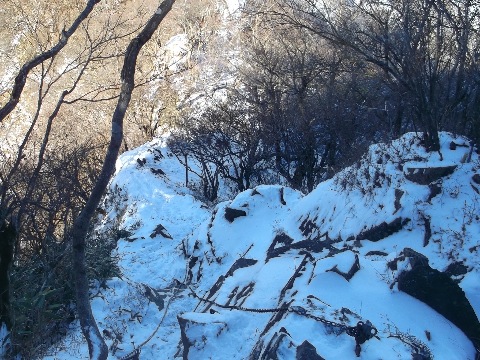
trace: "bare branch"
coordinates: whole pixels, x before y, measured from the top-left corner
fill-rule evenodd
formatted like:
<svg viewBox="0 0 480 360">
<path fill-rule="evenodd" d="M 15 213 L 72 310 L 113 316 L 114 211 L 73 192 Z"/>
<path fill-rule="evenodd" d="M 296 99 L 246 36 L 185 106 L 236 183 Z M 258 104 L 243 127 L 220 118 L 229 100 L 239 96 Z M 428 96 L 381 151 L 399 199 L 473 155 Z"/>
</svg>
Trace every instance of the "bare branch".
<svg viewBox="0 0 480 360">
<path fill-rule="evenodd" d="M 12 112 L 17 105 L 24 88 L 29 72 L 34 68 L 45 61 L 52 58 L 60 52 L 66 45 L 70 37 L 75 33 L 79 26 L 91 13 L 95 5 L 102 0 L 89 0 L 85 8 L 75 20 L 72 24 L 69 29 L 63 31 L 57 44 L 49 50 L 42 53 L 23 65 L 16 77 L 13 89 L 9 100 L 0 110 L 0 123 Z"/>
</svg>

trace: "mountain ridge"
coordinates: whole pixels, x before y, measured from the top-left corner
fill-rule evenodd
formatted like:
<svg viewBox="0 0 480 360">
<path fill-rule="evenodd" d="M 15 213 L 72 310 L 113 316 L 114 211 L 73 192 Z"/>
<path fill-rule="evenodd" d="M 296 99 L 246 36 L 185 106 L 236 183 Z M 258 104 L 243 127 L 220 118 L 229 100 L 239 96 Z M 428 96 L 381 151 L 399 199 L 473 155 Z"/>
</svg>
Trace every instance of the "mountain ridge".
<svg viewBox="0 0 480 360">
<path fill-rule="evenodd" d="M 404 359 L 474 359 L 476 335 L 480 305 L 478 242 L 480 223 L 477 206 L 479 198 L 476 180 L 480 168 L 478 155 L 472 151 L 468 139 L 445 133 L 440 134 L 442 147 L 439 153 L 426 153 L 417 134 L 410 133 L 390 143 L 373 145 L 361 160 L 320 185 L 307 195 L 280 185 L 261 185 L 241 193 L 211 209 L 195 198 L 195 192 L 184 187 L 184 170 L 160 139 L 125 154 L 120 159 L 104 205 L 106 214 L 96 231 L 124 230 L 116 249 L 123 278 L 111 279 L 91 302 L 101 329 L 121 335 L 108 340 L 112 359 L 127 355 L 153 333 L 152 339 L 141 348 L 143 358 L 172 358 L 291 359 L 295 358 L 354 359 L 357 351 L 363 359 L 395 358 Z M 469 336 L 427 304 L 408 294 L 401 276 L 425 264 L 425 260 L 432 271 L 447 275 L 449 284 L 464 293 L 476 315 Z M 410 169 L 437 169 L 455 165 L 454 170 L 426 183 L 408 175 L 424 172 Z M 359 345 L 353 329 L 369 320 L 378 333 Z M 71 358 L 71 353 L 56 350 L 56 358 Z M 65 341 L 72 348 L 74 329 Z M 75 356 L 86 356 L 80 344 Z M 229 197 L 226 186 L 222 198 Z"/>
</svg>

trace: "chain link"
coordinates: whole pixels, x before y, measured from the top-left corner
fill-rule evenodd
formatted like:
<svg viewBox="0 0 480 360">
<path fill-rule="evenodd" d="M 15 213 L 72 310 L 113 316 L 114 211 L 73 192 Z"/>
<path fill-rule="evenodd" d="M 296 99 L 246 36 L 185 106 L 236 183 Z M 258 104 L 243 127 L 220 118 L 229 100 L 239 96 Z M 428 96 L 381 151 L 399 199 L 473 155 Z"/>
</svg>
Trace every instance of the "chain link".
<svg viewBox="0 0 480 360">
<path fill-rule="evenodd" d="M 339 328 L 350 336 L 355 338 L 357 346 L 374 337 L 375 337 L 378 331 L 368 320 L 365 322 L 359 321 L 356 326 L 349 326 L 319 317 L 308 313 L 305 308 L 298 306 L 291 306 L 275 308 L 258 309 L 248 308 L 240 306 L 230 305 L 223 305 L 211 300 L 200 297 L 190 288 L 194 296 L 201 301 L 206 302 L 221 308 L 232 310 L 237 310 L 246 312 L 261 313 L 290 312 L 313 319 L 328 326 Z"/>
</svg>

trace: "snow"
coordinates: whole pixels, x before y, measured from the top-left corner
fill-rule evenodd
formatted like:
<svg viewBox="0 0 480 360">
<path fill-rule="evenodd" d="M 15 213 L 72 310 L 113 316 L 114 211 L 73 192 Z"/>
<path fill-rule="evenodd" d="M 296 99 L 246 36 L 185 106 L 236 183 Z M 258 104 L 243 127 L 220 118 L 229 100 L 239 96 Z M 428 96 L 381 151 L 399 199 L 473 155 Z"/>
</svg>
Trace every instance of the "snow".
<svg viewBox="0 0 480 360">
<path fill-rule="evenodd" d="M 244 3 L 244 0 L 225 0 L 226 8 L 227 6 L 227 11 L 228 15 L 232 15 L 236 13 L 240 10 Z"/>
<path fill-rule="evenodd" d="M 155 333 L 151 340 L 142 347 L 141 359 L 173 359 L 181 356 L 185 350 L 181 331 L 189 340 L 188 359 L 247 359 L 255 352 L 259 356 L 277 341 L 277 356 L 282 359 L 295 359 L 295 348 L 305 341 L 310 342 L 324 359 L 355 359 L 355 340 L 339 327 L 329 326 L 316 318 L 334 322 L 346 328 L 369 319 L 379 332 L 361 346 L 361 359 L 410 359 L 413 351 L 407 340 L 415 338 L 418 344 L 424 344 L 436 360 L 474 359 L 475 351 L 471 342 L 462 331 L 426 304 L 398 290 L 395 280 L 399 273 L 410 268 L 409 259 L 397 259 L 403 249 L 408 247 L 428 257 L 431 267 L 443 271 L 455 261 L 461 261 L 468 269 L 467 275 L 458 277 L 459 283 L 478 315 L 480 311 L 480 287 L 478 245 L 480 226 L 478 207 L 480 197 L 470 184 L 470 177 L 480 169 L 478 157 L 474 152 L 471 162 L 464 162 L 469 146 L 449 150 L 450 141 L 468 145 L 468 140 L 441 133 L 442 154 L 425 152 L 414 134 L 408 134 L 392 143 L 373 145 L 362 161 L 320 185 L 308 196 L 281 186 L 260 186 L 250 189 L 212 207 L 194 197 L 194 191 L 185 187 L 184 169 L 160 139 L 124 154 L 120 158 L 104 204 L 107 215 L 99 220 L 97 231 L 125 230 L 129 235 L 119 240 L 116 250 L 122 275 L 108 281 L 106 288 L 92 287 L 92 309 L 101 329 L 114 335 L 105 338 L 110 349 L 109 359 L 117 359 L 128 354 Z M 441 179 L 441 192 L 431 199 L 429 187 L 406 180 L 404 166 L 431 167 L 457 165 L 454 173 Z M 68 335 L 45 359 L 81 359 L 89 356 L 80 334 L 78 323 L 74 322 Z M 361 232 L 399 217 L 409 220 L 400 230 L 378 241 L 355 239 Z M 278 308 L 285 304 L 306 309 L 306 316 L 290 311 L 282 313 L 259 313 L 254 310 Z M 245 215 L 228 222 L 224 215 L 227 207 L 245 211 Z M 335 271 L 348 273 L 357 258 L 361 267 L 349 281 Z M 428 244 L 424 244 L 425 220 L 428 216 L 431 224 L 432 236 Z M 325 248 L 308 248 L 306 244 L 325 244 L 329 238 L 334 242 Z M 171 239 L 154 232 L 160 223 Z M 397 261 L 397 270 L 389 269 L 388 262 Z M 396 189 L 403 194 L 396 205 Z M 225 305 L 234 305 L 243 309 L 225 309 Z M 194 174 L 190 174 L 190 182 L 198 181 Z M 210 299 L 201 302 L 195 296 Z"/>
</svg>

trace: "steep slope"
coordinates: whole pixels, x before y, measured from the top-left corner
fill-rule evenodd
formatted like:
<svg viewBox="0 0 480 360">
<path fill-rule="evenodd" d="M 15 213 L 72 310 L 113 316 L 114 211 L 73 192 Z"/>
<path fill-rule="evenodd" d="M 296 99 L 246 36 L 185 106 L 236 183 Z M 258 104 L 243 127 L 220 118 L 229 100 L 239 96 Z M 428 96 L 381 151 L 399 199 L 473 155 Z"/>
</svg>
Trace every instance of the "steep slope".
<svg viewBox="0 0 480 360">
<path fill-rule="evenodd" d="M 372 146 L 362 161 L 319 186 L 315 191 L 301 199 L 281 197 L 282 188 L 262 187 L 240 194 L 231 202 L 218 207 L 209 227 L 201 237 L 193 256 L 206 259 L 197 275 L 217 273 L 218 281 L 200 281 L 196 292 L 204 298 L 196 312 L 180 315 L 184 344 L 188 358 L 207 358 L 209 354 L 221 351 L 223 357 L 244 359 L 293 358 L 304 350 L 300 345 L 307 341 L 315 347 L 319 356 L 327 359 L 354 358 L 355 339 L 348 335 L 348 327 L 370 320 L 378 331 L 378 336 L 362 345 L 362 358 L 411 358 L 412 353 L 437 359 L 474 359 L 473 346 L 461 331 L 433 309 L 407 293 L 421 298 L 401 275 L 409 274 L 419 261 L 425 261 L 435 270 L 424 286 L 433 286 L 424 290 L 433 294 L 442 294 L 442 288 L 456 289 L 456 283 L 448 280 L 433 285 L 436 274 L 445 271 L 461 284 L 476 312 L 480 314 L 478 240 L 479 229 L 478 158 L 474 152 L 469 162 L 470 146 L 465 139 L 442 134 L 442 153 L 425 153 L 414 134 L 409 134 L 391 144 Z M 447 312 L 443 314 L 467 332 L 470 338 L 478 341 L 479 329 L 472 307 L 464 302 L 465 308 L 455 307 L 452 315 Z M 437 310 L 448 309 L 463 300 L 445 297 L 442 304 L 428 303 Z M 229 208 L 244 211 L 245 215 L 230 222 L 226 217 Z M 289 311 L 254 313 L 255 309 L 270 308 L 282 309 L 287 306 Z M 470 320 L 456 315 L 469 312 Z M 217 334 L 203 339 L 203 333 Z M 297 306 L 307 312 L 299 315 Z M 421 281 L 414 277 L 409 283 Z"/>
<path fill-rule="evenodd" d="M 111 359 L 121 358 L 140 347 L 142 359 L 173 358 L 198 359 L 355 359 L 358 353 L 362 359 L 475 359 L 474 341 L 478 347 L 480 301 L 479 218 L 480 162 L 467 140 L 443 133 L 441 153 L 425 153 L 416 134 L 408 134 L 389 144 L 374 145 L 358 164 L 346 169 L 307 195 L 279 186 L 260 186 L 237 195 L 233 200 L 220 203 L 211 211 L 192 196 L 192 192 L 183 186 L 185 171 L 159 140 L 121 156 L 105 204 L 106 213 L 97 231 L 118 240 L 117 253 L 123 276 L 95 289 L 92 303 L 95 314 L 111 348 Z M 74 328 L 64 344 L 65 349 L 51 349 L 57 359 L 83 358 L 88 352 L 79 342 L 79 331 Z"/>
</svg>

